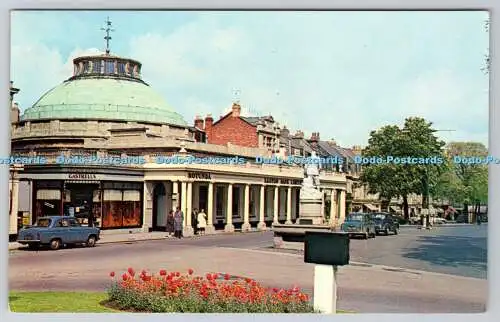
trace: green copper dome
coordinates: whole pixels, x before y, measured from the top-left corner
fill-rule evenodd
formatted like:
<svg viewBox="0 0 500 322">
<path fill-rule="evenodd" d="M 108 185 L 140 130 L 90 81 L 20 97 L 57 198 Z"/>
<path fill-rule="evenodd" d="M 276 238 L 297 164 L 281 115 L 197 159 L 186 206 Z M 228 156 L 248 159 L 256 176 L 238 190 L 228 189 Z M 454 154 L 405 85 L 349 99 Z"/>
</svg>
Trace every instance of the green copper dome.
<svg viewBox="0 0 500 322">
<path fill-rule="evenodd" d="M 27 109 L 21 117 L 21 121 L 57 119 L 75 119 L 129 121 L 140 122 L 163 123 L 183 126 L 187 125 L 183 117 L 170 108 L 162 97 L 148 85 L 140 79 L 140 63 L 129 59 L 106 55 L 81 57 L 74 60 L 75 72 L 73 77 L 45 93 L 32 107 Z"/>
</svg>

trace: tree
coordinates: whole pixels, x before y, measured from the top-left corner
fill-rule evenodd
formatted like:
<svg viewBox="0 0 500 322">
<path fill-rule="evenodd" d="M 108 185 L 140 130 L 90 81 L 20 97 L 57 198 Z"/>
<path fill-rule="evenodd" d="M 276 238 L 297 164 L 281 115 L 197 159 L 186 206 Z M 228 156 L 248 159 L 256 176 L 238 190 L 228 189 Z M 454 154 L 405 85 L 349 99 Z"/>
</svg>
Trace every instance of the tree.
<svg viewBox="0 0 500 322">
<path fill-rule="evenodd" d="M 433 164 L 425 163 L 425 158 L 437 161 L 443 160 L 444 156 L 443 152 L 444 142 L 438 140 L 434 133 L 431 123 L 422 118 L 412 117 L 406 119 L 402 129 L 392 124 L 371 132 L 367 147 L 362 151 L 362 156 L 366 158 L 380 158 L 385 159 L 390 156 L 395 160 L 378 164 L 372 163 L 365 165 L 360 180 L 368 186 L 370 193 L 378 193 L 380 197 L 389 200 L 394 197 L 401 197 L 403 202 L 404 217 L 409 218 L 408 203 L 408 194 L 415 193 L 424 195 L 424 207 L 427 207 L 429 191 L 437 182 L 438 178 L 443 171 L 442 164 Z M 401 163 L 395 162 L 396 158 L 404 159 L 415 158 L 416 163 Z"/>
<path fill-rule="evenodd" d="M 462 202 L 466 205 L 473 203 L 478 203 L 485 204 L 488 199 L 488 166 L 484 163 L 474 163 L 454 162 L 454 157 L 467 158 L 478 158 L 485 160 L 488 155 L 488 150 L 482 143 L 474 142 L 450 142 L 446 148 L 448 160 L 450 165 L 447 173 L 442 176 L 454 177 L 458 181 L 457 185 L 460 189 L 456 190 L 446 187 L 447 183 L 444 177 L 439 186 L 436 192 L 442 194 L 446 194 L 457 203 Z"/>
</svg>

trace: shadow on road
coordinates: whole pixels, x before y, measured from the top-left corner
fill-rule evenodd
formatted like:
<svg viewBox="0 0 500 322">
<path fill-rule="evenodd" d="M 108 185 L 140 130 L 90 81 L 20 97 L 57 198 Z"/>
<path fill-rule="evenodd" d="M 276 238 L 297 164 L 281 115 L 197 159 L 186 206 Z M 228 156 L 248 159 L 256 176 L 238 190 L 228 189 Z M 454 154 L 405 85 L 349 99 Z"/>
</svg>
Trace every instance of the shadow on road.
<svg viewBox="0 0 500 322">
<path fill-rule="evenodd" d="M 403 249 L 403 256 L 409 258 L 428 262 L 435 265 L 450 267 L 468 267 L 476 270 L 487 271 L 487 237 L 474 237 L 470 236 L 466 237 L 450 236 L 419 236 L 417 239 L 418 246 L 414 247 Z"/>
</svg>

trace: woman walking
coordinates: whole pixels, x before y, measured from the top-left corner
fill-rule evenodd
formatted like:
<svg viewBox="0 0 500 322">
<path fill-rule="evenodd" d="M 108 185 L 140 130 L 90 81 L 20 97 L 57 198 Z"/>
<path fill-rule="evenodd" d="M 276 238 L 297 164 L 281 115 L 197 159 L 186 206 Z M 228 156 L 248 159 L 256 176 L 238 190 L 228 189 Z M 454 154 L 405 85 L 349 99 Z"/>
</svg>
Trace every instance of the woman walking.
<svg viewBox="0 0 500 322">
<path fill-rule="evenodd" d="M 197 226 L 199 233 L 199 235 L 203 235 L 205 234 L 205 230 L 207 225 L 207 220 L 205 212 L 204 214 L 204 209 L 201 209 L 197 216 Z"/>
<path fill-rule="evenodd" d="M 182 237 L 183 221 L 183 214 L 179 207 L 177 207 L 177 210 L 174 215 L 174 235 L 175 237 L 180 239 Z"/>
</svg>

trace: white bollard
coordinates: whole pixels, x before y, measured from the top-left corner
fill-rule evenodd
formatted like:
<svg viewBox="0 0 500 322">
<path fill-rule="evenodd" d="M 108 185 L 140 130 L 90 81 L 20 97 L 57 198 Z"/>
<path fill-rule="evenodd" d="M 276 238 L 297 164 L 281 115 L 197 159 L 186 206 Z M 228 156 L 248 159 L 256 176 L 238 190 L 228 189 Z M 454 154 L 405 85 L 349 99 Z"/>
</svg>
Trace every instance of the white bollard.
<svg viewBox="0 0 500 322">
<path fill-rule="evenodd" d="M 314 309 L 322 313 L 327 314 L 332 314 L 336 313 L 337 299 L 337 281 L 336 283 L 337 268 L 336 266 L 326 265 L 322 265 L 316 264 L 314 272 L 314 288 L 313 293 L 314 305 Z"/>
</svg>

